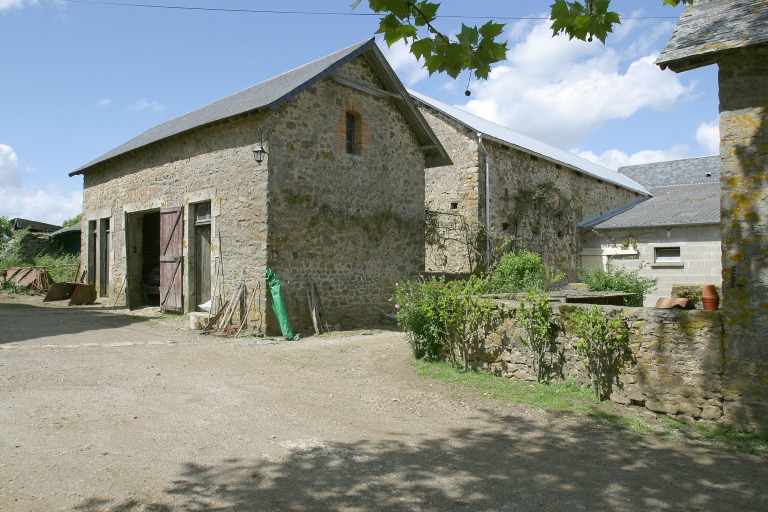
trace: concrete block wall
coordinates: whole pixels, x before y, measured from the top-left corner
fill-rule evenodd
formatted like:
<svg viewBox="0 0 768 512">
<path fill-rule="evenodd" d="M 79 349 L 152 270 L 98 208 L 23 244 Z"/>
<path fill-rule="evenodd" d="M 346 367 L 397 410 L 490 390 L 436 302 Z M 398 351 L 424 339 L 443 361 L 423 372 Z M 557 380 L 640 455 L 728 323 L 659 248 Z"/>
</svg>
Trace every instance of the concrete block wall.
<svg viewBox="0 0 768 512">
<path fill-rule="evenodd" d="M 632 271 L 638 270 L 638 276 L 658 278 L 657 288 L 645 297 L 643 306 L 653 307 L 659 297 L 670 297 L 673 285 L 692 285 L 715 284 L 720 287 L 722 266 L 721 262 L 720 225 L 691 226 L 651 227 L 602 230 L 596 232 L 584 233 L 582 251 L 589 254 L 604 254 L 600 263 L 604 266 L 609 262 L 618 267 Z M 656 247 L 679 247 L 681 259 L 680 263 L 655 263 L 655 251 Z M 626 249 L 619 251 L 622 245 L 632 242 Z M 607 256 L 619 252 L 623 254 Z"/>
</svg>

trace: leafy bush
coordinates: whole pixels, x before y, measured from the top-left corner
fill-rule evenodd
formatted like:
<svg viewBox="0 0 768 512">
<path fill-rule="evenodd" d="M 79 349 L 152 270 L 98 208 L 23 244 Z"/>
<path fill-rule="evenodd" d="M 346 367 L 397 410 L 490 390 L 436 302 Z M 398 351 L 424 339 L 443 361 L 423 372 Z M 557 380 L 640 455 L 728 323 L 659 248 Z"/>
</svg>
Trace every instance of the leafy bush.
<svg viewBox="0 0 768 512">
<path fill-rule="evenodd" d="M 416 359 L 438 360 L 444 355 L 448 356 L 454 365 L 458 365 L 457 354 L 461 357 L 464 369 L 468 368 L 468 360 L 471 343 L 478 337 L 490 318 L 493 309 L 491 301 L 480 296 L 488 291 L 488 283 L 481 278 L 473 276 L 468 281 L 447 281 L 443 278 L 402 283 L 397 283 L 394 298 L 398 323 L 406 332 Z"/>
<path fill-rule="evenodd" d="M 546 355 L 553 352 L 553 347 L 558 328 L 554 321 L 554 313 L 552 305 L 546 294 L 535 292 L 529 292 L 527 297 L 522 300 L 516 315 L 517 320 L 526 334 L 520 337 L 521 342 L 533 353 L 533 360 L 538 382 L 549 382 L 552 364 L 547 364 Z"/>
<path fill-rule="evenodd" d="M 571 318 L 575 326 L 574 331 L 578 338 L 574 346 L 584 357 L 588 372 L 592 378 L 596 399 L 601 400 L 610 398 L 613 378 L 617 375 L 623 361 L 632 359 L 629 343 L 629 330 L 624 316 L 617 312 L 608 313 L 598 306 L 588 308 L 576 308 Z"/>
<path fill-rule="evenodd" d="M 544 265 L 539 254 L 524 250 L 515 253 L 507 253 L 492 265 L 490 272 L 490 280 L 493 290 L 497 292 L 508 293 L 523 292 L 535 290 L 540 291 L 547 291 L 551 285 L 564 277 L 563 273 Z"/>
<path fill-rule="evenodd" d="M 625 306 L 641 307 L 646 295 L 655 289 L 658 282 L 658 278 L 642 277 L 639 276 L 639 270 L 626 270 L 615 266 L 609 263 L 605 270 L 601 269 L 596 269 L 588 271 L 582 271 L 579 276 L 582 282 L 588 285 L 589 289 L 593 291 L 616 291 L 621 292 L 633 294 L 624 298 Z"/>
</svg>

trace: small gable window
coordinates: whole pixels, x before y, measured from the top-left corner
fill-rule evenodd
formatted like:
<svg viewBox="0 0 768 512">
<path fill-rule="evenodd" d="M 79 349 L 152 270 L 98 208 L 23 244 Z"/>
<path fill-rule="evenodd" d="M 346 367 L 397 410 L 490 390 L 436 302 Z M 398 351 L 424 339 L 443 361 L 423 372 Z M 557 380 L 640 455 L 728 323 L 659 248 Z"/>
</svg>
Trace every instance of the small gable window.
<svg viewBox="0 0 768 512">
<path fill-rule="evenodd" d="M 361 122 L 359 116 L 348 111 L 346 114 L 346 153 L 357 155 L 361 154 L 361 145 L 362 141 L 361 130 Z"/>
</svg>

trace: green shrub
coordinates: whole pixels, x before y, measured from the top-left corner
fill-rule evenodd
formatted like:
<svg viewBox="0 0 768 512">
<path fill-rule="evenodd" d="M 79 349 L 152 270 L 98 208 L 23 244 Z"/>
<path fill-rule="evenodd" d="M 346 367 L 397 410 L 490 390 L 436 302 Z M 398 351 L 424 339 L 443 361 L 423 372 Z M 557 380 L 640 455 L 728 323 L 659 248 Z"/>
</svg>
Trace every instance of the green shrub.
<svg viewBox="0 0 768 512">
<path fill-rule="evenodd" d="M 642 277 L 639 276 L 639 270 L 626 270 L 615 266 L 609 263 L 605 270 L 601 269 L 596 269 L 588 271 L 582 271 L 579 276 L 582 282 L 588 285 L 590 290 L 595 291 L 615 291 L 633 294 L 624 298 L 625 306 L 641 307 L 646 295 L 655 289 L 658 282 L 658 278 Z"/>
<path fill-rule="evenodd" d="M 526 334 L 520 336 L 520 341 L 532 352 L 534 367 L 538 382 L 549 382 L 552 371 L 552 365 L 547 362 L 546 355 L 556 352 L 555 339 L 558 329 L 554 321 L 554 313 L 552 304 L 546 294 L 532 291 L 521 302 L 516 314 L 516 319 Z"/>
<path fill-rule="evenodd" d="M 547 291 L 551 285 L 564 277 L 563 273 L 544 265 L 539 254 L 524 250 L 515 253 L 507 253 L 491 266 L 490 273 L 490 280 L 493 291 L 507 293 L 534 291 Z"/>
<path fill-rule="evenodd" d="M 406 332 L 416 359 L 437 360 L 444 356 L 448 357 L 454 365 L 458 365 L 458 357 L 460 357 L 464 368 L 468 368 L 469 353 L 472 345 L 481 334 L 490 319 L 493 309 L 491 300 L 481 297 L 488 289 L 488 282 L 473 275 L 468 281 L 447 281 L 443 278 L 402 283 L 397 283 L 394 298 L 398 323 Z"/>
<path fill-rule="evenodd" d="M 613 380 L 618 374 L 624 362 L 633 360 L 629 344 L 629 331 L 626 320 L 620 312 L 614 311 L 609 312 L 596 305 L 589 308 L 576 308 L 571 316 L 574 326 L 574 332 L 578 338 L 575 343 L 575 349 L 584 356 L 588 372 L 592 378 L 595 394 L 598 400 L 608 399 L 611 393 Z"/>
</svg>

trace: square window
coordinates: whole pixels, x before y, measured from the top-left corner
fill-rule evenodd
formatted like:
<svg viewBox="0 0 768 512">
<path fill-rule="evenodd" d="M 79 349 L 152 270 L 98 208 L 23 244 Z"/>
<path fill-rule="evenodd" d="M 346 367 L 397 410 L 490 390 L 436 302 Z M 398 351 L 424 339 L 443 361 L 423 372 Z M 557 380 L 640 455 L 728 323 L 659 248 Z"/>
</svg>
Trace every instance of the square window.
<svg viewBox="0 0 768 512">
<path fill-rule="evenodd" d="M 680 247 L 655 247 L 655 256 L 654 260 L 656 263 L 660 263 L 681 262 L 681 256 Z"/>
</svg>

